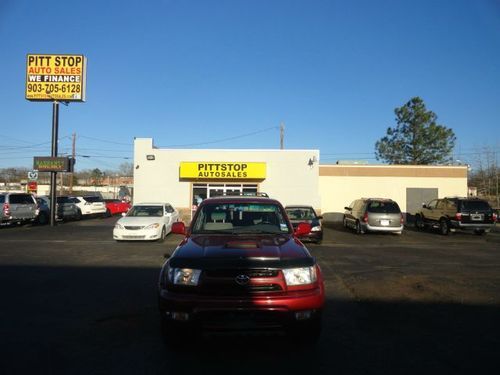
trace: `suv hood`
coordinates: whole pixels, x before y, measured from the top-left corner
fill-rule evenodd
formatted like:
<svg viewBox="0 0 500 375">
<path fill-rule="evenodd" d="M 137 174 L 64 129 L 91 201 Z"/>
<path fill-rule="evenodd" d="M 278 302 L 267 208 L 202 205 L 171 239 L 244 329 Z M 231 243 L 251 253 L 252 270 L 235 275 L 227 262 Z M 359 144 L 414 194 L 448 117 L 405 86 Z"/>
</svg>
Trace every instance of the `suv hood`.
<svg viewBox="0 0 500 375">
<path fill-rule="evenodd" d="M 313 259 L 303 244 L 292 236 L 288 235 L 235 236 L 217 235 L 194 235 L 185 239 L 177 248 L 169 261 L 172 266 L 182 266 L 205 267 L 211 264 L 245 265 L 256 262 L 261 266 L 268 266 L 279 265 L 284 262 L 289 263 L 300 263 L 306 265 L 314 263 Z"/>
</svg>

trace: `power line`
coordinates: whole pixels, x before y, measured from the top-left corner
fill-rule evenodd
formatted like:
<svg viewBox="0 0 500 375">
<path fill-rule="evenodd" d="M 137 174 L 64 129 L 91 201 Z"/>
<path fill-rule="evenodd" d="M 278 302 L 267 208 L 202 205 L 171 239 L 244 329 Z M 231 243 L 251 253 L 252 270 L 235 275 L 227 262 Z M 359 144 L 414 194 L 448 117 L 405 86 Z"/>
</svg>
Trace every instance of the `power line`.
<svg viewBox="0 0 500 375">
<path fill-rule="evenodd" d="M 82 135 L 78 135 L 79 138 L 82 138 L 96 141 L 104 143 L 115 144 L 120 145 L 133 146 L 133 143 L 124 143 L 107 140 L 97 138 L 93 137 L 90 137 Z"/>
<path fill-rule="evenodd" d="M 211 144 L 224 142 L 237 139 L 246 137 L 263 133 L 272 130 L 279 129 L 279 127 L 275 126 L 263 129 L 253 132 L 240 135 L 226 138 L 212 141 L 195 143 L 178 145 L 160 146 L 159 147 L 163 148 L 167 148 L 188 147 L 197 146 Z"/>
<path fill-rule="evenodd" d="M 132 157 L 115 156 L 101 155 L 89 155 L 81 154 L 77 154 L 74 156 L 85 158 L 95 158 L 114 159 L 132 159 Z"/>
</svg>

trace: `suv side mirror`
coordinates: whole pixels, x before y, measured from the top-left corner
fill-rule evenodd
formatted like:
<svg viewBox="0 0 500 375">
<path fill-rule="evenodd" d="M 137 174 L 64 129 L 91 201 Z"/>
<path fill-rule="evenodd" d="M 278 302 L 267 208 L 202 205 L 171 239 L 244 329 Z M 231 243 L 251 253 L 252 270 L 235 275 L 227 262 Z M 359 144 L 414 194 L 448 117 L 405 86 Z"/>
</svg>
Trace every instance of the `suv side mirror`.
<svg viewBox="0 0 500 375">
<path fill-rule="evenodd" d="M 177 234 L 185 235 L 186 233 L 186 227 L 184 223 L 184 222 L 179 221 L 172 224 L 172 233 Z"/>
<path fill-rule="evenodd" d="M 322 220 L 323 218 L 323 216 L 318 216 L 317 218 L 318 220 Z"/>
<path fill-rule="evenodd" d="M 423 203 L 422 206 L 424 208 L 428 208 L 427 204 Z"/>
<path fill-rule="evenodd" d="M 299 237 L 303 235 L 309 234 L 311 230 L 311 225 L 308 223 L 299 223 L 295 231 L 295 236 Z"/>
<path fill-rule="evenodd" d="M 352 211 L 352 208 L 350 207 L 344 207 L 345 210 Z"/>
</svg>

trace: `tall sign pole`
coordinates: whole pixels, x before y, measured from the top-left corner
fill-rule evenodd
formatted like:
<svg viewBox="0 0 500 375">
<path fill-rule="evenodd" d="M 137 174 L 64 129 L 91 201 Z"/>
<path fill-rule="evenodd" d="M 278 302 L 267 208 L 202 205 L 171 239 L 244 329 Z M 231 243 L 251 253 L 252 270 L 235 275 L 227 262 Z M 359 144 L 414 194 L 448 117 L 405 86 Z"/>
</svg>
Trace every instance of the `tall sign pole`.
<svg viewBox="0 0 500 375">
<path fill-rule="evenodd" d="M 57 172 L 73 172 L 74 158 L 58 158 L 59 103 L 84 102 L 86 90 L 86 67 L 87 61 L 85 55 L 28 54 L 26 58 L 26 65 L 25 98 L 31 101 L 49 101 L 53 103 L 52 125 L 52 142 L 51 157 L 34 157 L 34 170 L 51 172 L 50 202 L 50 225 L 55 227 L 56 207 Z"/>
<path fill-rule="evenodd" d="M 76 133 L 73 133 L 72 136 L 72 158 L 74 162 L 76 155 Z M 73 192 L 73 184 L 74 174 L 75 173 L 71 172 L 69 186 L 69 193 L 72 194 Z"/>
<path fill-rule="evenodd" d="M 52 138 L 51 157 L 57 157 L 58 151 L 58 133 L 59 111 L 59 102 L 54 100 L 53 104 L 52 125 Z M 55 227 L 56 223 L 56 199 L 57 182 L 56 178 L 58 172 L 52 171 L 50 172 L 51 176 L 50 199 L 50 225 Z"/>
</svg>

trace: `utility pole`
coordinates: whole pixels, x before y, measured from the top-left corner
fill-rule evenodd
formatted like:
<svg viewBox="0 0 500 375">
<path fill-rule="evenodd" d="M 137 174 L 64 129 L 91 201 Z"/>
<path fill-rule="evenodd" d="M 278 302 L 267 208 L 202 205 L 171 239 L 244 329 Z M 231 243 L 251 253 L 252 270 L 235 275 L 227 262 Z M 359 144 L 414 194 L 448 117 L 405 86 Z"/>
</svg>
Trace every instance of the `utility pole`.
<svg viewBox="0 0 500 375">
<path fill-rule="evenodd" d="M 73 133 L 72 136 L 72 157 L 73 163 L 75 162 L 76 150 L 76 133 Z M 73 186 L 74 172 L 72 171 L 70 175 L 69 192 L 69 194 L 72 194 L 73 190 Z"/>
<path fill-rule="evenodd" d="M 52 129 L 52 136 L 51 153 L 51 157 L 57 157 L 58 153 L 58 132 L 59 110 L 59 103 L 56 99 L 53 102 Z M 57 180 L 56 181 L 57 173 L 53 171 L 49 173 L 51 177 L 50 192 L 50 224 L 52 227 L 56 225 L 56 219 L 55 221 L 56 212 Z"/>
<path fill-rule="evenodd" d="M 284 124 L 282 121 L 280 124 L 280 149 L 283 150 L 284 148 L 284 128 L 285 130 Z"/>
</svg>

